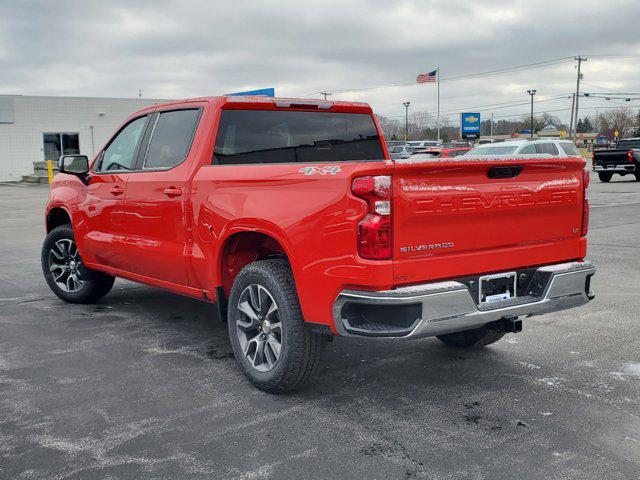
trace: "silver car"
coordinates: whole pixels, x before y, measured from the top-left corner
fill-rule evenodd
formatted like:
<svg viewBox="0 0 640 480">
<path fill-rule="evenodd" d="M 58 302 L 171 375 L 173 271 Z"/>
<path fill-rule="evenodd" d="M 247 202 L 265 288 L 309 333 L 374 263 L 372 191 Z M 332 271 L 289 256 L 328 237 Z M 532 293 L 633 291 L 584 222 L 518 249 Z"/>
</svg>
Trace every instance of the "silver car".
<svg viewBox="0 0 640 480">
<path fill-rule="evenodd" d="M 411 147 L 404 145 L 400 146 L 392 146 L 388 148 L 391 159 L 405 159 L 409 158 L 413 154 L 413 150 Z"/>
</svg>

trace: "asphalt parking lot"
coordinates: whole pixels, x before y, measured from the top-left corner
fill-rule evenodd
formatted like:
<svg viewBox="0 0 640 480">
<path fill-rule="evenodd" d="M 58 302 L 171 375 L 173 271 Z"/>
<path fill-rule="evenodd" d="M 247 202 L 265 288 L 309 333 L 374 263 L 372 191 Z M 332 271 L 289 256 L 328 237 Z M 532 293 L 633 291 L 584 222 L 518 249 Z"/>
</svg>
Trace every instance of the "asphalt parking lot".
<svg viewBox="0 0 640 480">
<path fill-rule="evenodd" d="M 0 479 L 184 478 L 293 479 L 327 478 L 630 479 L 640 478 L 640 183 L 617 177 L 607 185 L 592 179 L 590 257 L 599 267 L 593 285 L 598 297 L 584 308 L 526 320 L 522 334 L 511 335 L 483 350 L 466 352 L 448 349 L 434 339 L 405 342 L 371 342 L 336 339 L 328 348 L 323 372 L 305 391 L 285 396 L 272 396 L 250 386 L 235 366 L 224 325 L 217 318 L 214 306 L 120 280 L 110 295 L 95 305 L 66 305 L 48 290 L 40 271 L 40 246 L 44 233 L 42 213 L 49 187 L 0 186 L 0 455 Z"/>
</svg>

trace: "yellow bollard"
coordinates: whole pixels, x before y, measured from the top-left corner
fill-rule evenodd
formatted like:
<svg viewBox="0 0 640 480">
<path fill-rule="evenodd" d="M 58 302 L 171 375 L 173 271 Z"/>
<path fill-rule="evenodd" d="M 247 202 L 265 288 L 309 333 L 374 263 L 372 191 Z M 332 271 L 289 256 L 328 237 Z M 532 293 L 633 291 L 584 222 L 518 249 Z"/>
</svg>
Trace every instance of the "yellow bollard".
<svg viewBox="0 0 640 480">
<path fill-rule="evenodd" d="M 52 164 L 52 160 L 47 160 L 46 163 L 47 164 L 48 176 L 49 185 L 51 185 L 53 180 L 53 173 Z"/>
</svg>

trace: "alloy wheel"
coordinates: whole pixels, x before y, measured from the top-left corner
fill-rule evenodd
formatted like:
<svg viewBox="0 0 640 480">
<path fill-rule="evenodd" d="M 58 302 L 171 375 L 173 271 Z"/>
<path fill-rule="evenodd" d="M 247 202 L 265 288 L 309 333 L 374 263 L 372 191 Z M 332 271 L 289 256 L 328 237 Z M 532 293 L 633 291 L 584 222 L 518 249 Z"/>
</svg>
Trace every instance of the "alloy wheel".
<svg viewBox="0 0 640 480">
<path fill-rule="evenodd" d="M 69 293 L 73 293 L 77 292 L 84 286 L 85 282 L 81 277 L 80 267 L 82 263 L 75 242 L 69 239 L 62 239 L 55 242 L 49 252 L 48 259 L 49 270 L 55 282 L 62 291 Z"/>
<path fill-rule="evenodd" d="M 251 365 L 258 371 L 267 372 L 274 368 L 280 357 L 282 348 L 283 337 L 282 328 L 278 308 L 274 299 L 267 289 L 261 285 L 251 284 L 242 291 L 236 308 L 240 314 L 236 323 L 238 339 L 243 353 Z"/>
</svg>

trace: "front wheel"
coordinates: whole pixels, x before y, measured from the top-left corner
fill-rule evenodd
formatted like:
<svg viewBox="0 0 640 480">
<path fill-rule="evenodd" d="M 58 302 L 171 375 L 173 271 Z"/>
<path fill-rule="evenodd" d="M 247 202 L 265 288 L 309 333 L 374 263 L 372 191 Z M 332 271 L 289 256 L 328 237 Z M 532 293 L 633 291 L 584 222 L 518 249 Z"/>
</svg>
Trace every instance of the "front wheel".
<svg viewBox="0 0 640 480">
<path fill-rule="evenodd" d="M 446 345 L 458 348 L 468 348 L 466 349 L 479 348 L 494 343 L 501 339 L 505 334 L 505 332 L 501 332 L 486 325 L 479 328 L 437 336 L 438 339 Z"/>
<path fill-rule="evenodd" d="M 46 281 L 52 292 L 65 302 L 72 303 L 93 303 L 107 294 L 112 288 L 115 278 L 97 271 L 88 269 L 83 263 L 76 244 L 72 227 L 68 225 L 62 225 L 51 230 L 44 240 L 41 256 L 42 269 Z"/>
<path fill-rule="evenodd" d="M 607 183 L 612 179 L 612 173 L 598 173 L 599 180 L 602 182 Z"/>
<path fill-rule="evenodd" d="M 228 305 L 228 328 L 232 347 L 237 363 L 249 381 L 262 390 L 273 393 L 280 393 L 295 390 L 308 381 L 318 369 L 326 341 L 323 336 L 310 332 L 305 326 L 292 273 L 288 263 L 283 260 L 271 259 L 252 263 L 244 267 L 235 279 L 231 292 Z"/>
</svg>

